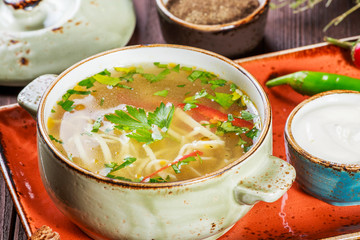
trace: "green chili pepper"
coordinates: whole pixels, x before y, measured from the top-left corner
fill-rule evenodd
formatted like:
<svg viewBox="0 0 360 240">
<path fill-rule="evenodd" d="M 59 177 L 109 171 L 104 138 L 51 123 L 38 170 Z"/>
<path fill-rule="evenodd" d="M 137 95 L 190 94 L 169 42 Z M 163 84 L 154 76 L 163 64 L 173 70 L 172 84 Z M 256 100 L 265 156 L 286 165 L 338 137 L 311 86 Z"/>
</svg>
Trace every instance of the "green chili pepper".
<svg viewBox="0 0 360 240">
<path fill-rule="evenodd" d="M 332 90 L 349 90 L 360 91 L 360 79 L 353 78 L 346 76 L 342 75 L 319 72 L 305 71 L 300 71 L 294 73 L 275 78 L 266 82 L 266 86 L 270 88 L 276 86 L 287 84 L 291 86 L 294 90 L 304 95 L 313 95 L 322 92 Z"/>
</svg>

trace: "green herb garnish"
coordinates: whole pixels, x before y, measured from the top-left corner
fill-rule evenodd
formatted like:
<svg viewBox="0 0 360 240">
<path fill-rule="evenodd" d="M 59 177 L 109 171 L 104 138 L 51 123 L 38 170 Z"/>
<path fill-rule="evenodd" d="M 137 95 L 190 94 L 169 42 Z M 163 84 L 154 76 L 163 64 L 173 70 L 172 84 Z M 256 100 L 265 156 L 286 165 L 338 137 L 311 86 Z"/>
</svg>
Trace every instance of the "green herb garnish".
<svg viewBox="0 0 360 240">
<path fill-rule="evenodd" d="M 181 70 L 188 71 L 192 71 L 193 69 L 194 68 L 184 66 L 180 68 Z"/>
<path fill-rule="evenodd" d="M 103 106 L 105 98 L 104 100 L 104 98 L 103 96 L 100 100 L 100 104 L 98 105 Z"/>
<path fill-rule="evenodd" d="M 211 80 L 210 79 L 209 84 L 213 85 L 211 87 L 212 90 L 214 90 L 219 87 L 225 86 L 227 82 L 226 80 L 220 79 L 214 79 L 216 80 Z"/>
<path fill-rule="evenodd" d="M 158 134 L 155 134 L 153 130 L 153 125 L 157 126 L 162 132 L 167 132 L 173 116 L 175 108 L 173 105 L 169 106 L 165 106 L 162 102 L 159 107 L 153 112 L 149 112 L 146 114 L 145 110 L 141 108 L 137 109 L 131 106 L 126 106 L 127 112 L 120 110 L 116 110 L 115 114 L 111 114 L 105 115 L 106 119 L 115 124 L 115 127 L 122 130 L 131 131 L 127 136 L 136 140 L 139 142 L 144 142 L 148 144 L 158 140 L 162 140 L 163 136 L 158 136 Z"/>
<path fill-rule="evenodd" d="M 130 165 L 136 161 L 136 158 L 134 157 L 128 157 L 124 158 L 124 163 L 120 164 L 116 163 L 117 162 L 112 162 L 109 164 L 108 165 L 106 162 L 105 167 L 112 169 L 110 171 L 110 173 L 112 173 L 126 167 Z"/>
<path fill-rule="evenodd" d="M 252 120 L 256 117 L 258 116 L 256 115 L 244 110 L 241 111 L 241 116 L 240 118 L 245 120 L 248 121 Z"/>
<path fill-rule="evenodd" d="M 154 62 L 153 64 L 159 68 L 166 68 L 169 66 L 166 64 L 162 64 L 159 62 Z"/>
<path fill-rule="evenodd" d="M 114 86 L 121 88 L 132 90 L 133 90 L 133 88 L 129 86 L 121 84 L 117 84 Z"/>
<path fill-rule="evenodd" d="M 49 135 L 49 137 L 51 140 L 56 142 L 60 144 L 62 144 L 64 143 L 60 140 L 56 139 L 53 135 Z"/>
<path fill-rule="evenodd" d="M 131 179 L 120 176 L 113 175 L 111 174 L 107 174 L 107 176 L 105 176 L 109 178 L 116 179 L 126 181 L 132 182 L 132 180 Z"/>
<path fill-rule="evenodd" d="M 197 107 L 197 105 L 193 103 L 186 103 L 184 106 L 183 110 L 186 111 L 190 110 Z"/>
<path fill-rule="evenodd" d="M 163 90 L 161 91 L 156 92 L 152 95 L 165 97 L 168 95 L 168 90 Z"/>
<path fill-rule="evenodd" d="M 227 109 L 234 103 L 233 99 L 233 95 L 231 94 L 215 92 L 215 96 L 213 96 L 209 94 L 206 96 L 207 98 L 212 100 L 216 102 L 222 106 L 223 108 Z"/>
<path fill-rule="evenodd" d="M 72 89 L 70 89 L 62 96 L 62 100 L 57 103 L 59 105 L 66 111 L 72 111 L 75 107 L 74 105 L 73 107 L 74 101 L 70 100 L 69 101 L 70 96 L 74 94 L 81 95 L 87 95 L 91 94 L 92 91 L 80 91 Z"/>
<path fill-rule="evenodd" d="M 249 131 L 245 134 L 245 135 L 250 138 L 253 139 L 259 135 L 260 131 L 258 128 L 254 127 Z"/>
<path fill-rule="evenodd" d="M 168 74 L 170 74 L 171 71 L 170 70 L 166 68 L 167 69 L 165 69 L 158 74 L 157 75 L 149 73 L 142 73 L 141 76 L 142 76 L 146 79 L 151 83 L 157 82 L 164 79 Z"/>
<path fill-rule="evenodd" d="M 190 157 L 189 157 L 180 161 L 176 164 L 171 165 L 171 166 L 177 175 L 178 174 L 181 172 L 180 169 L 182 165 L 186 165 L 193 161 L 196 161 L 196 158 L 192 156 Z"/>
<path fill-rule="evenodd" d="M 94 122 L 91 132 L 98 132 L 100 127 L 101 127 L 102 119 L 103 119 L 102 117 L 98 117 L 96 121 Z"/>
<path fill-rule="evenodd" d="M 179 72 L 180 70 L 180 64 L 177 64 L 176 66 L 171 69 L 171 70 L 175 72 Z"/>
<path fill-rule="evenodd" d="M 166 179 L 161 178 L 163 177 L 157 176 L 159 177 L 150 178 L 149 181 L 151 183 L 157 183 L 168 182 L 170 180 L 170 176 L 168 174 L 166 178 Z"/>
</svg>

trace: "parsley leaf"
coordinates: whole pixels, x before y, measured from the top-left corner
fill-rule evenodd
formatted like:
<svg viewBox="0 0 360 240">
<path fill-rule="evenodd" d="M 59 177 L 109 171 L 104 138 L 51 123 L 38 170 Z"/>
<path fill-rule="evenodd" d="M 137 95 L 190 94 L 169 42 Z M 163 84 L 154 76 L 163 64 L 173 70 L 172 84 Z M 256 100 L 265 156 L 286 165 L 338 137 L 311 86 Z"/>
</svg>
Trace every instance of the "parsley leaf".
<svg viewBox="0 0 360 240">
<path fill-rule="evenodd" d="M 171 70 L 175 72 L 179 72 L 180 68 L 180 64 L 177 64 L 176 66 L 171 69 Z"/>
<path fill-rule="evenodd" d="M 97 74 L 92 77 L 98 82 L 102 84 L 111 85 L 109 86 L 114 86 L 118 84 L 121 80 L 120 78 L 117 78 L 106 75 Z"/>
<path fill-rule="evenodd" d="M 88 77 L 90 78 L 87 78 L 83 80 L 78 83 L 79 86 L 85 86 L 87 89 L 93 87 L 95 81 L 97 81 L 92 77 Z M 112 74 L 106 69 L 102 71 L 96 74 L 102 75 L 105 75 L 109 76 Z"/>
<path fill-rule="evenodd" d="M 235 133 L 239 135 L 239 134 L 247 132 L 249 129 L 245 127 L 241 127 L 235 126 L 230 122 L 226 121 L 228 122 L 219 122 L 218 126 L 217 127 L 217 132 L 215 133 L 222 135 L 220 134 L 229 133 Z"/>
<path fill-rule="evenodd" d="M 120 176 L 116 176 L 111 174 L 107 174 L 107 176 L 105 176 L 113 179 L 116 179 L 125 181 L 129 181 L 132 182 L 132 180 L 131 179 Z"/>
<path fill-rule="evenodd" d="M 202 71 L 196 70 L 192 72 L 187 78 L 189 80 L 192 82 L 193 82 L 202 76 L 204 72 Z"/>
<path fill-rule="evenodd" d="M 216 80 L 211 80 L 208 82 L 212 85 L 211 88 L 213 90 L 214 90 L 218 87 L 221 87 L 226 85 L 227 81 L 222 79 L 214 79 Z"/>
<path fill-rule="evenodd" d="M 162 134 L 160 137 L 152 131 L 154 124 L 164 132 L 167 132 L 173 116 L 175 108 L 173 105 L 169 106 L 165 106 L 162 102 L 159 107 L 153 112 L 149 112 L 146 114 L 145 110 L 141 108 L 137 109 L 131 106 L 126 106 L 127 112 L 120 110 L 115 110 L 115 114 L 109 114 L 104 117 L 109 121 L 115 124 L 116 128 L 129 131 L 134 131 L 126 135 L 140 142 L 144 142 L 148 144 L 163 138 Z"/>
<path fill-rule="evenodd" d="M 253 128 L 245 134 L 246 136 L 252 139 L 253 139 L 259 135 L 260 131 L 258 128 L 255 127 Z"/>
<path fill-rule="evenodd" d="M 186 103 L 184 106 L 183 110 L 186 111 L 190 110 L 197 107 L 197 105 L 193 103 Z"/>
<path fill-rule="evenodd" d="M 96 121 L 94 122 L 91 132 L 98 132 L 100 127 L 101 127 L 102 119 L 102 117 L 98 117 Z"/>
<path fill-rule="evenodd" d="M 183 66 L 182 68 L 181 66 L 181 70 L 188 71 L 188 72 L 194 70 L 190 67 Z"/>
<path fill-rule="evenodd" d="M 128 113 L 125 112 L 121 110 L 115 110 L 115 114 L 111 114 L 105 115 L 105 118 L 116 125 L 115 127 L 119 129 L 128 130 L 135 130 L 139 128 L 145 128 L 150 129 L 150 127 L 147 121 L 147 117 L 145 112 L 142 108 L 137 109 L 131 106 L 126 106 Z"/>
<path fill-rule="evenodd" d="M 165 106 L 165 105 L 162 101 L 159 108 L 158 106 L 154 112 L 154 113 L 149 112 L 148 114 L 149 118 L 149 123 L 152 124 L 157 125 L 160 129 L 164 128 L 164 127 L 168 129 L 170 125 L 175 109 L 174 105 L 169 106 Z"/>
<path fill-rule="evenodd" d="M 241 119 L 243 119 L 247 121 L 253 120 L 256 116 L 257 118 L 257 115 L 256 115 L 244 110 L 242 110 L 241 113 Z"/>
<path fill-rule="evenodd" d="M 164 79 L 169 73 L 170 75 L 170 70 L 166 68 L 157 75 L 149 73 L 142 73 L 141 76 L 142 76 L 146 79 L 151 83 L 157 82 Z"/>
<path fill-rule="evenodd" d="M 72 111 L 75 107 L 74 105 L 73 107 L 74 101 L 70 100 L 69 101 L 70 96 L 74 94 L 81 95 L 87 95 L 91 94 L 92 91 L 80 91 L 72 89 L 70 89 L 62 96 L 62 100 L 57 103 L 59 105 L 66 111 Z"/>
<path fill-rule="evenodd" d="M 73 107 L 74 101 L 68 100 L 64 100 L 66 101 L 59 101 L 57 104 L 61 106 L 65 111 L 69 111 L 69 112 L 73 110 L 75 107 L 74 105 Z"/>
<path fill-rule="evenodd" d="M 56 139 L 53 135 L 49 135 L 49 136 L 51 140 L 61 144 L 62 144 L 64 143 L 60 140 Z"/>
<path fill-rule="evenodd" d="M 170 176 L 169 175 L 165 178 L 167 179 L 163 179 L 162 177 L 158 176 L 159 177 L 150 178 L 149 181 L 151 183 L 157 183 L 168 182 L 170 180 Z"/>
<path fill-rule="evenodd" d="M 88 78 L 87 78 L 83 80 L 78 83 L 79 86 L 83 86 L 87 88 L 88 89 L 92 87 L 93 87 L 94 83 L 96 80 L 94 78 L 90 77 Z"/>
<path fill-rule="evenodd" d="M 133 76 L 136 74 L 140 74 L 144 71 L 140 68 L 132 67 L 127 68 L 121 67 L 114 67 L 114 70 L 118 72 L 122 72 L 125 74 L 122 74 L 119 78 L 121 81 L 132 82 L 134 81 Z"/>
<path fill-rule="evenodd" d="M 167 68 L 168 65 L 166 64 L 162 64 L 159 62 L 154 62 L 153 64 L 159 68 Z"/>
<path fill-rule="evenodd" d="M 121 88 L 132 90 L 133 90 L 133 88 L 126 85 L 121 84 L 117 84 L 114 86 Z"/>
<path fill-rule="evenodd" d="M 189 157 L 180 161 L 176 164 L 171 165 L 176 174 L 180 173 L 181 172 L 180 169 L 182 165 L 186 165 L 193 161 L 196 161 L 196 158 L 192 156 L 190 157 Z"/>
<path fill-rule="evenodd" d="M 233 95 L 231 94 L 215 92 L 215 96 L 213 96 L 209 94 L 206 97 L 216 102 L 226 109 L 227 109 L 234 103 L 233 99 Z"/>
<path fill-rule="evenodd" d="M 168 95 L 168 90 L 163 90 L 161 91 L 156 92 L 152 95 L 165 97 Z"/>
<path fill-rule="evenodd" d="M 239 89 L 238 88 L 236 84 L 232 83 L 230 86 L 230 91 L 234 92 L 237 90 L 235 89 Z"/>
<path fill-rule="evenodd" d="M 100 101 L 99 105 L 102 106 L 103 106 L 105 100 L 103 96 L 100 100 Z"/>
<path fill-rule="evenodd" d="M 112 173 L 128 166 L 135 162 L 137 159 L 134 157 L 127 157 L 125 158 L 124 159 L 124 163 L 120 164 L 113 162 L 112 162 L 109 164 L 105 164 L 105 167 L 110 168 L 111 168 L 110 173 Z"/>
</svg>

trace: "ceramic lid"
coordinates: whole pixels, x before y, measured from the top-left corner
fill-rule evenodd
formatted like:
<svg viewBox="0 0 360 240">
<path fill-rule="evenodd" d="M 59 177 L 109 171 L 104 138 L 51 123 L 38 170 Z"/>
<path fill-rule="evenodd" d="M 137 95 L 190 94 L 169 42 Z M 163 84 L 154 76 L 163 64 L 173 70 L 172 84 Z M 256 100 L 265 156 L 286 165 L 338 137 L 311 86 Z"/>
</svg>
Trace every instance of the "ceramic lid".
<svg viewBox="0 0 360 240">
<path fill-rule="evenodd" d="M 133 33 L 136 21 L 135 13 L 132 1 L 128 0 L 115 1 L 109 0 L 0 0 L 0 85 L 23 86 L 40 75 L 48 73 L 58 74 L 76 62 L 96 53 L 126 45 Z"/>
</svg>

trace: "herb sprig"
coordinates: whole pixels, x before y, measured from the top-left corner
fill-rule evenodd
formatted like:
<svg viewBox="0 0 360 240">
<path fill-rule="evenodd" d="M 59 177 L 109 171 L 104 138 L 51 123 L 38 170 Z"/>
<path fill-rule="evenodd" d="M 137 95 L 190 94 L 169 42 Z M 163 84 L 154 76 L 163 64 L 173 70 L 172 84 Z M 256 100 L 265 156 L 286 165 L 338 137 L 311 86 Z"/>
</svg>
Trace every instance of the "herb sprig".
<svg viewBox="0 0 360 240">
<path fill-rule="evenodd" d="M 160 105 L 154 112 L 150 112 L 146 113 L 144 109 L 140 108 L 135 108 L 131 106 L 126 106 L 127 111 L 119 110 L 115 110 L 115 114 L 110 114 L 104 116 L 109 121 L 115 124 L 115 128 L 127 131 L 131 131 L 127 136 L 136 140 L 139 142 L 143 142 L 147 144 L 163 139 L 163 134 L 166 133 L 170 125 L 175 109 L 174 105 L 168 106 L 166 106 L 162 101 Z"/>
</svg>

